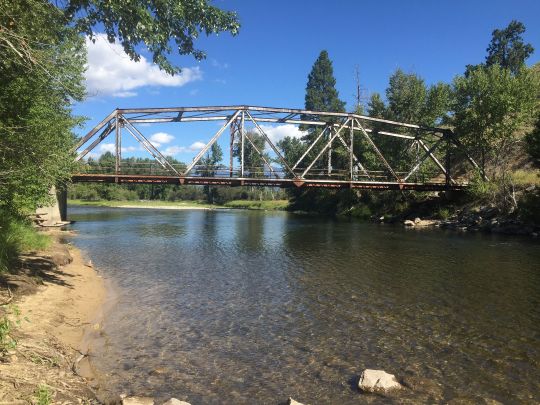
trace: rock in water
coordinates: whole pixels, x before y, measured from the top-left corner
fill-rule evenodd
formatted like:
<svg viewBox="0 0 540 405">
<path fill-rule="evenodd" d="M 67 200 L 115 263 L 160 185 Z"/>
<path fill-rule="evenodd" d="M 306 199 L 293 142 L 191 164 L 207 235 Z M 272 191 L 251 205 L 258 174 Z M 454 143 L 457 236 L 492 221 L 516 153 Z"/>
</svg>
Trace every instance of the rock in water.
<svg viewBox="0 0 540 405">
<path fill-rule="evenodd" d="M 409 227 L 413 227 L 415 226 L 415 222 L 411 220 L 405 220 L 404 223 L 405 226 Z"/>
<path fill-rule="evenodd" d="M 382 370 L 365 369 L 359 379 L 359 387 L 362 391 L 366 392 L 385 393 L 389 391 L 402 388 L 401 384 L 397 380 L 395 376 L 386 372 Z"/>
<path fill-rule="evenodd" d="M 85 265 L 86 266 L 92 268 L 93 268 L 93 264 L 92 260 L 88 260 Z"/>
<path fill-rule="evenodd" d="M 170 399 L 161 405 L 191 405 L 187 402 L 183 401 L 181 401 L 175 398 L 172 398 Z"/>
<path fill-rule="evenodd" d="M 291 398 L 289 398 L 287 404 L 290 405 L 303 405 L 303 404 Z"/>
<path fill-rule="evenodd" d="M 129 397 L 123 398 L 122 403 L 124 405 L 154 405 L 154 401 L 153 398 L 147 397 L 140 397 L 132 396 L 134 397 Z"/>
</svg>

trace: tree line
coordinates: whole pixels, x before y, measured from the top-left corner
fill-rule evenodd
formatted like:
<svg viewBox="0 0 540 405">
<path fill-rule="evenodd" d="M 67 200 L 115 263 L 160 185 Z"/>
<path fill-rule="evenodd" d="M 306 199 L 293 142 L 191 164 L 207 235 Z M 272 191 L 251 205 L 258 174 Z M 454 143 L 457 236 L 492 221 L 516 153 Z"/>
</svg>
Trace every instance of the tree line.
<svg viewBox="0 0 540 405">
<path fill-rule="evenodd" d="M 493 191 L 475 197 L 507 200 L 504 195 L 512 181 L 511 174 L 516 165 L 526 167 L 531 160 L 538 166 L 540 154 L 540 118 L 539 114 L 540 86 L 540 64 L 527 68 L 526 61 L 534 51 L 533 46 L 522 39 L 526 28 L 521 22 L 512 21 L 507 27 L 493 31 L 484 63 L 466 66 L 462 75 L 457 75 L 451 83 L 441 82 L 429 85 L 418 75 L 398 69 L 391 75 L 384 96 L 373 92 L 365 106 L 359 102 L 354 112 L 372 117 L 417 124 L 429 127 L 451 128 L 465 148 L 479 164 L 481 171 L 490 180 L 487 185 L 484 177 L 479 175 L 474 180 L 472 190 Z M 336 213 L 358 208 L 363 205 L 381 208 L 384 204 L 397 206 L 403 198 L 403 193 L 360 193 L 349 190 L 338 191 L 290 189 L 292 209 Z M 306 88 L 305 109 L 318 111 L 345 112 L 345 103 L 341 100 L 335 87 L 336 81 L 333 75 L 333 67 L 327 51 L 322 51 L 309 74 Z M 405 147 L 400 139 L 389 137 L 379 137 L 377 142 L 385 157 L 397 170 L 406 169 L 414 159 L 416 151 Z M 320 129 L 306 127 L 307 133 L 302 139 L 285 138 L 279 145 L 289 163 L 296 161 L 309 144 L 313 142 L 320 133 Z M 358 135 L 355 139 L 354 151 L 367 166 L 377 168 L 377 159 L 362 137 Z M 343 165 L 347 158 L 346 150 L 338 146 L 330 151 L 333 165 Z M 314 167 L 329 173 L 331 167 L 321 160 Z M 322 146 L 311 151 L 314 157 L 320 150 Z M 377 130 L 378 123 L 370 127 Z M 413 198 L 419 193 L 409 193 Z"/>
</svg>

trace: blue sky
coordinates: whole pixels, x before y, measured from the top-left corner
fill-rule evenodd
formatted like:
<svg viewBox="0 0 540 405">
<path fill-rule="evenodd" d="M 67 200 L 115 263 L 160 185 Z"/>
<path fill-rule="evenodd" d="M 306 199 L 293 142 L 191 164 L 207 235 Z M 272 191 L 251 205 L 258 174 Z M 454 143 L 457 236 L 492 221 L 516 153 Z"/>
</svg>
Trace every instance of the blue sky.
<svg viewBox="0 0 540 405">
<path fill-rule="evenodd" d="M 238 11 L 242 26 L 237 37 L 227 34 L 211 37 L 202 37 L 196 44 L 207 52 L 208 58 L 200 63 L 189 57 L 173 56 L 173 62 L 186 69 L 180 77 L 170 78 L 146 61 L 135 65 L 125 57 L 118 46 L 99 41 L 89 49 L 88 91 L 91 97 L 75 106 L 75 112 L 90 118 L 80 133 L 85 133 L 115 108 L 245 104 L 297 108 L 303 108 L 307 75 L 321 50 L 326 49 L 332 59 L 340 97 L 347 102 L 348 109 L 352 109 L 355 91 L 355 66 L 359 67 L 361 84 L 366 95 L 376 92 L 384 93 L 390 75 L 398 68 L 417 73 L 429 83 L 440 81 L 450 82 L 454 76 L 462 73 L 466 64 L 483 62 L 493 29 L 505 27 L 513 18 L 523 22 L 527 29 L 525 39 L 538 49 L 529 60 L 528 65 L 540 61 L 540 0 L 398 1 L 282 1 L 215 0 L 214 4 L 221 8 Z M 199 142 L 207 141 L 217 127 L 215 123 L 198 129 L 165 125 L 141 128 L 146 136 L 168 141 L 160 144 L 160 150 L 167 149 L 179 160 L 190 161 Z M 145 156 L 133 143 L 125 141 L 126 154 Z M 299 135 L 296 128 L 274 129 L 274 140 L 287 133 Z M 101 147 L 96 153 L 104 151 L 108 147 Z"/>
</svg>

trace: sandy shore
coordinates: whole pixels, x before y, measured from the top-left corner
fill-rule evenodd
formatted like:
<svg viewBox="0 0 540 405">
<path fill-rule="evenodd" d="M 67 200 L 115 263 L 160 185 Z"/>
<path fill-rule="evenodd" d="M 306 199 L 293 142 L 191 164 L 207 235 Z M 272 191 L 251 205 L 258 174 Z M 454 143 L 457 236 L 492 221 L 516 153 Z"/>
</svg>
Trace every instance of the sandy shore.
<svg viewBox="0 0 540 405">
<path fill-rule="evenodd" d="M 9 311 L 9 316 L 14 324 L 12 335 L 17 341 L 17 346 L 9 351 L 4 362 L 0 362 L 0 404 L 35 403 L 40 387 L 50 395 L 53 403 L 94 403 L 94 396 L 87 383 L 92 376 L 86 371 L 86 379 L 81 376 L 81 366 L 88 353 L 88 336 L 99 331 L 103 305 L 106 299 L 107 289 L 104 281 L 94 268 L 85 265 L 82 253 L 71 245 L 61 244 L 58 240 L 61 234 L 57 231 L 53 233 L 56 240 L 46 252 L 23 257 L 21 273 L 7 281 L 15 292 L 15 300 Z M 38 279 L 34 288 L 30 285 Z"/>
<path fill-rule="evenodd" d="M 120 205 L 116 208 L 121 208 L 152 209 L 175 210 L 214 210 L 217 208 L 213 208 L 201 206 L 168 206 L 148 205 Z"/>
</svg>

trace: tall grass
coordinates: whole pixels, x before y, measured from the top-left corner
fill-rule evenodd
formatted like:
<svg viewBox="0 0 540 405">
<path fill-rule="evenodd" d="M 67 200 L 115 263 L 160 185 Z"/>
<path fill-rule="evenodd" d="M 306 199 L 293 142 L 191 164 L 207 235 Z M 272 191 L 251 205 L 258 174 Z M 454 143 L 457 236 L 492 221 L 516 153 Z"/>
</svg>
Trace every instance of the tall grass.
<svg viewBox="0 0 540 405">
<path fill-rule="evenodd" d="M 27 220 L 16 218 L 4 212 L 0 212 L 0 273 L 7 272 L 12 269 L 17 258 L 22 252 L 40 250 L 46 248 L 50 242 L 50 238 L 46 235 L 38 233 Z"/>
</svg>

